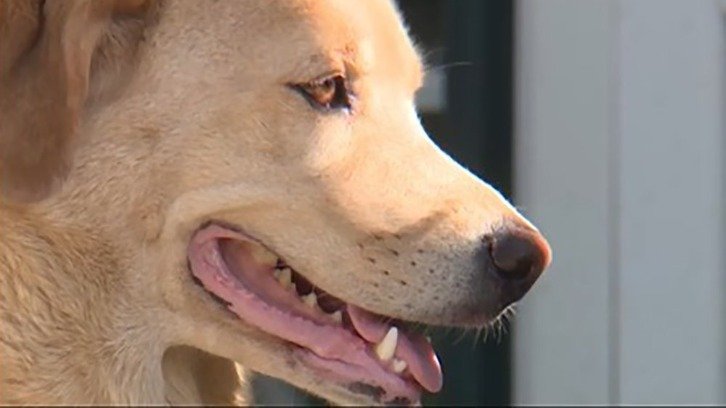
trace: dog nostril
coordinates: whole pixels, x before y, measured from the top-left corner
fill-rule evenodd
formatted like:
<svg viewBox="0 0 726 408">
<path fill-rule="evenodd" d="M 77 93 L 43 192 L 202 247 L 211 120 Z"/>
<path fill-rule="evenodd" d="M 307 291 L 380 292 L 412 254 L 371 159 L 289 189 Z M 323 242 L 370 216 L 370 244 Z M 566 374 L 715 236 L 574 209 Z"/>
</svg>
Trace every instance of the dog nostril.
<svg viewBox="0 0 726 408">
<path fill-rule="evenodd" d="M 527 281 L 532 283 L 537 279 L 549 262 L 550 252 L 548 244 L 538 233 L 527 228 L 519 227 L 510 227 L 502 230 L 486 238 L 488 244 L 489 252 L 497 274 L 502 280 L 512 282 Z"/>
</svg>

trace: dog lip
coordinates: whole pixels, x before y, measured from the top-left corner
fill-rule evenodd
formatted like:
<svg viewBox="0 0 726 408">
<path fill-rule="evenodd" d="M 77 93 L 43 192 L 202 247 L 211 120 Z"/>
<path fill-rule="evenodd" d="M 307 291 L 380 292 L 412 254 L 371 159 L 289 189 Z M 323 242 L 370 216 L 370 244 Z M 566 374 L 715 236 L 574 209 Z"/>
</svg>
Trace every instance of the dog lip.
<svg viewBox="0 0 726 408">
<path fill-rule="evenodd" d="M 211 223 L 199 229 L 189 243 L 188 254 L 192 275 L 199 280 L 206 291 L 212 293 L 228 304 L 227 308 L 244 321 L 266 332 L 289 342 L 290 346 L 300 351 L 304 361 L 321 373 L 335 373 L 331 380 L 339 382 L 344 379 L 348 383 L 362 380 L 386 390 L 385 400 L 402 400 L 417 401 L 420 396 L 419 387 L 409 374 L 399 375 L 382 365 L 373 352 L 371 347 L 356 331 L 336 325 L 331 320 L 326 320 L 323 311 L 318 315 L 305 309 L 281 307 L 275 307 L 277 298 L 265 299 L 266 293 L 257 293 L 248 286 L 244 276 L 235 276 L 239 271 L 232 272 L 220 249 L 220 241 L 225 239 L 263 244 L 239 230 Z M 272 273 L 263 275 L 271 278 Z M 260 282 L 251 282 L 254 286 Z"/>
</svg>

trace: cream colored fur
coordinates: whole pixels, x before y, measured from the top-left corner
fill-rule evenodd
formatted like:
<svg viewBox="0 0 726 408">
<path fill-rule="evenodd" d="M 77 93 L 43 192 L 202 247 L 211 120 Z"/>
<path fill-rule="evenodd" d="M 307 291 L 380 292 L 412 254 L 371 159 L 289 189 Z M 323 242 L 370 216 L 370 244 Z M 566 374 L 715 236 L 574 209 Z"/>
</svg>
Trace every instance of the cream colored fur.
<svg viewBox="0 0 726 408">
<path fill-rule="evenodd" d="M 0 226 L 0 403 L 180 404 L 241 402 L 244 386 L 232 363 L 286 380 L 341 404 L 372 402 L 324 382 L 294 358 L 286 344 L 224 313 L 192 280 L 186 262 L 186 247 L 193 232 L 208 219 L 234 224 L 262 241 L 323 290 L 378 313 L 433 324 L 466 323 L 468 310 L 494 307 L 494 294 L 472 290 L 466 284 L 476 271 L 470 259 L 480 237 L 506 220 L 527 223 L 498 193 L 452 161 L 432 144 L 419 124 L 413 105 L 414 94 L 422 81 L 422 66 L 392 4 L 383 0 L 278 0 L 216 1 L 188 0 L 0 0 Z M 311 81 L 330 72 L 345 72 L 357 96 L 352 114 L 321 114 L 286 85 Z"/>
</svg>

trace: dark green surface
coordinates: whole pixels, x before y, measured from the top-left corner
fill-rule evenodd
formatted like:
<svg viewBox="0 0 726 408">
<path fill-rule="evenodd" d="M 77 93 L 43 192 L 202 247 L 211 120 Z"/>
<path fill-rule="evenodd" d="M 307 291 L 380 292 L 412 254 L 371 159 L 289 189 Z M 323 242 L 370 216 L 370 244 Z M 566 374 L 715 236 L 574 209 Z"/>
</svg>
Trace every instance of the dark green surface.
<svg viewBox="0 0 726 408">
<path fill-rule="evenodd" d="M 439 114 L 422 114 L 422 120 L 431 137 L 446 151 L 465 166 L 500 190 L 506 197 L 511 193 L 512 119 L 512 46 L 513 2 L 508 0 L 399 0 L 399 4 L 410 28 L 410 32 L 424 54 L 429 70 L 443 69 L 447 74 L 447 110 Z M 444 369 L 444 388 L 439 394 L 425 396 L 423 405 L 509 405 L 511 400 L 510 340 L 508 336 L 492 336 L 485 342 L 481 337 L 475 342 L 473 333 L 461 338 L 462 331 L 433 330 L 434 344 Z M 279 381 L 260 377 L 254 381 L 257 403 L 283 404 L 324 404 L 321 400 L 308 396 Z"/>
<path fill-rule="evenodd" d="M 412 8 L 428 8 L 428 11 L 411 11 L 411 16 L 428 15 L 427 19 L 410 21 L 412 36 L 419 37 L 415 32 L 428 30 L 441 33 L 439 39 L 431 35 L 420 35 L 421 41 L 431 41 L 431 47 L 441 49 L 439 66 L 447 73 L 447 110 L 441 115 L 423 115 L 424 124 L 434 140 L 455 159 L 508 196 L 512 190 L 512 58 L 513 2 L 508 0 L 473 0 L 439 1 L 404 0 L 400 3 L 405 14 Z M 511 401 L 511 369 L 510 340 L 508 336 L 490 336 L 488 341 L 475 341 L 472 334 L 455 344 L 451 344 L 459 335 L 438 336 L 435 343 L 444 371 L 444 388 L 440 394 L 425 397 L 424 405 L 508 405 Z M 437 14 L 440 21 L 434 29 L 427 27 Z M 436 63 L 430 63 L 430 69 L 437 69 Z"/>
</svg>

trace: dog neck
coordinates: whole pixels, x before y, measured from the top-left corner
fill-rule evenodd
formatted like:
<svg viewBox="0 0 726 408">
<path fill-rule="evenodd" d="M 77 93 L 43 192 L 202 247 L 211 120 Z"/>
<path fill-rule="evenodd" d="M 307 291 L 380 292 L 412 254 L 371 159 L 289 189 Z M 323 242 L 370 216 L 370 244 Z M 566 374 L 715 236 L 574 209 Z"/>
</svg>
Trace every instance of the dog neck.
<svg viewBox="0 0 726 408">
<path fill-rule="evenodd" d="M 164 382 L 161 364 L 164 348 L 152 326 L 142 320 L 151 314 L 147 307 L 131 294 L 137 293 L 132 283 L 125 281 L 121 271 L 130 266 L 121 264 L 115 248 L 92 231 L 29 211 L 0 204 L 0 217 L 4 225 L 0 246 L 0 313 L 3 329 L 0 333 L 0 360 L 4 363 L 0 375 L 0 400 L 6 403 L 74 403 L 81 402 L 103 404 L 165 404 Z"/>
</svg>

